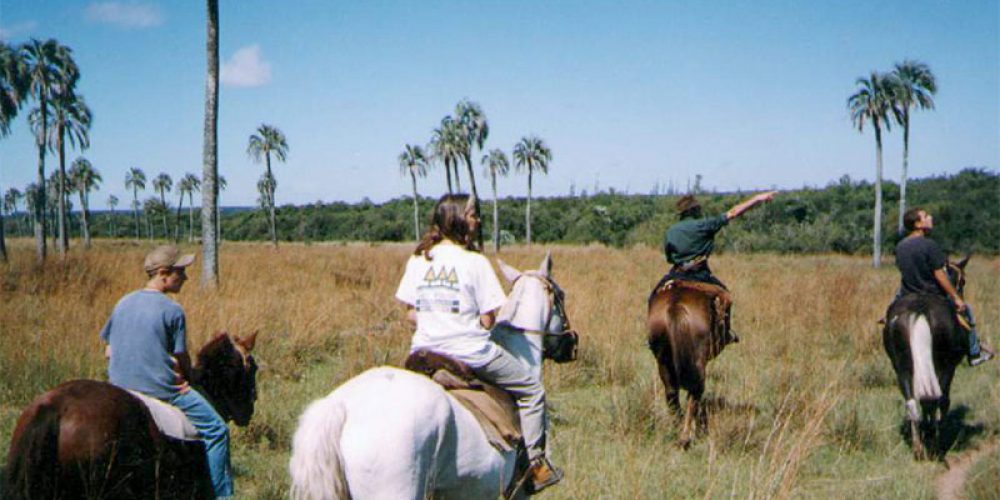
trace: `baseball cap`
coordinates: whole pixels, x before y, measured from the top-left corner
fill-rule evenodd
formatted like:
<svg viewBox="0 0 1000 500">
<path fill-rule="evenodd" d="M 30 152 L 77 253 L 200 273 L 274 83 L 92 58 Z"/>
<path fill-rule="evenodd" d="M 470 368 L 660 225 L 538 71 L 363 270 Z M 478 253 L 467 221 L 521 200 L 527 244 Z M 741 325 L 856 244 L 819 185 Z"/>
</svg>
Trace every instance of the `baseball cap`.
<svg viewBox="0 0 1000 500">
<path fill-rule="evenodd" d="M 145 257 L 144 266 L 145 271 L 150 273 L 162 268 L 184 268 L 192 264 L 195 259 L 195 255 L 191 254 L 181 255 L 179 249 L 173 245 L 162 245 L 149 252 Z"/>
</svg>

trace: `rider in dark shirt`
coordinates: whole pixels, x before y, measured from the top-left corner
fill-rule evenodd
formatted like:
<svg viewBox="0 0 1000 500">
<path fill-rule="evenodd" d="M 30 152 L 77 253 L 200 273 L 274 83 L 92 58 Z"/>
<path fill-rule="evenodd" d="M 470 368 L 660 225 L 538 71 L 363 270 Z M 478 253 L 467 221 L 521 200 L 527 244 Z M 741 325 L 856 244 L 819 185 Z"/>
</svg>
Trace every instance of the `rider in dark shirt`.
<svg viewBox="0 0 1000 500">
<path fill-rule="evenodd" d="M 901 285 L 897 297 L 914 293 L 935 295 L 947 298 L 953 303 L 957 312 L 963 314 L 969 326 L 968 333 L 968 358 L 971 366 L 976 366 L 992 358 L 995 352 L 987 346 L 980 344 L 975 327 L 975 321 L 971 309 L 955 289 L 947 275 L 947 258 L 937 243 L 927 237 L 933 228 L 933 217 L 922 208 L 913 208 L 904 213 L 904 226 L 909 233 L 896 247 L 896 262 L 901 274 Z"/>
<path fill-rule="evenodd" d="M 654 294 L 669 280 L 675 279 L 704 282 L 719 286 L 725 291 L 725 285 L 712 274 L 708 264 L 708 258 L 713 251 L 715 235 L 731 220 L 741 215 L 755 206 L 773 199 L 777 191 L 772 191 L 759 194 L 736 205 L 722 215 L 703 217 L 701 206 L 693 195 L 685 195 L 678 200 L 676 207 L 681 220 L 670 227 L 666 232 L 664 239 L 664 250 L 667 261 L 673 265 L 654 290 Z M 727 342 L 736 342 L 739 338 L 729 330 L 730 317 L 727 310 L 726 317 Z M 726 302 L 730 302 L 727 295 Z"/>
</svg>

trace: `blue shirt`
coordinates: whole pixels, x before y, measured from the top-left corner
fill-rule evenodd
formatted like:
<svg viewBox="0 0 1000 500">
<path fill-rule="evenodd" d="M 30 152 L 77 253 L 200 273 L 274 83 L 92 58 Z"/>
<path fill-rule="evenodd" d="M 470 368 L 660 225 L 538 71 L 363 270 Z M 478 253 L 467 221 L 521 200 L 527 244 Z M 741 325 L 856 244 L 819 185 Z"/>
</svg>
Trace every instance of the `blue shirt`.
<svg viewBox="0 0 1000 500">
<path fill-rule="evenodd" d="M 162 399 L 170 398 L 179 392 L 174 368 L 175 364 L 172 354 L 186 352 L 186 322 L 182 307 L 158 291 L 140 290 L 127 295 L 119 301 L 100 334 L 101 339 L 110 345 L 111 351 L 108 373 L 110 382 L 114 385 Z"/>
</svg>

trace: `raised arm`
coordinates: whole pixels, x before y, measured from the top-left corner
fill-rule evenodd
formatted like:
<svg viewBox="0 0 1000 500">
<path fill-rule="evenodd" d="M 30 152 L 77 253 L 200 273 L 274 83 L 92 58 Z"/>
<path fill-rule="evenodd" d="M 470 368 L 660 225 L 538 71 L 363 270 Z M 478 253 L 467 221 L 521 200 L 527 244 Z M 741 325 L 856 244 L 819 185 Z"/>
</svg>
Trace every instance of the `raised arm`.
<svg viewBox="0 0 1000 500">
<path fill-rule="evenodd" d="M 747 211 L 762 203 L 772 200 L 777 193 L 777 191 L 768 191 L 770 192 L 761 193 L 736 205 L 726 212 L 726 217 L 729 221 L 739 216 Z"/>
</svg>

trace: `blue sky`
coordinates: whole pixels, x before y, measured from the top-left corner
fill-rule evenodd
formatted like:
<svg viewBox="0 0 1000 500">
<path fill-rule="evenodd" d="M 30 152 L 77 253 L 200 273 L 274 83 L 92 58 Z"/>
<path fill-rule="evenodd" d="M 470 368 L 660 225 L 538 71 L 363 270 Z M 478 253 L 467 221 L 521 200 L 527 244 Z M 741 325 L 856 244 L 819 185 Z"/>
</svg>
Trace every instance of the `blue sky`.
<svg viewBox="0 0 1000 500">
<path fill-rule="evenodd" d="M 550 174 L 535 181 L 535 193 L 542 196 L 609 188 L 646 193 L 657 183 L 682 188 L 699 173 L 706 187 L 724 190 L 825 185 L 843 175 L 873 180 L 875 168 L 874 136 L 853 130 L 845 104 L 858 78 L 910 57 L 927 63 L 938 77 L 937 110 L 916 113 L 912 123 L 910 172 L 917 177 L 957 171 L 970 165 L 996 169 L 1000 160 L 1000 15 L 997 1 L 757 1 L 753 2 L 633 1 L 312 1 L 278 2 L 221 0 L 221 56 L 225 72 L 220 101 L 219 169 L 229 182 L 223 205 L 253 205 L 262 168 L 244 153 L 248 137 L 261 122 L 275 125 L 286 134 L 290 148 L 287 163 L 275 165 L 278 204 L 370 198 L 376 202 L 410 193 L 409 179 L 400 176 L 396 158 L 406 143 L 426 144 L 434 128 L 462 97 L 481 104 L 492 128 L 486 146 L 508 152 L 523 135 L 538 134 L 553 151 Z M 0 0 L 0 36 L 8 43 L 51 37 L 72 48 L 82 73 L 79 88 L 95 114 L 90 149 L 83 153 L 103 175 L 104 184 L 94 203 L 101 209 L 110 193 L 126 201 L 124 171 L 135 165 L 152 177 L 164 171 L 176 179 L 186 172 L 201 173 L 205 55 L 205 2 L 130 1 L 112 2 Z M 23 110 L 11 135 L 0 142 L 0 188 L 22 187 L 35 179 L 36 153 Z M 899 179 L 903 135 L 895 127 L 885 138 L 885 176 Z M 420 194 L 438 196 L 446 187 L 440 166 L 419 182 Z M 525 194 L 526 178 L 520 174 L 500 182 L 500 196 Z M 480 193 L 488 194 L 488 185 L 477 166 Z M 46 170 L 57 168 L 56 155 L 48 155 Z"/>
</svg>

